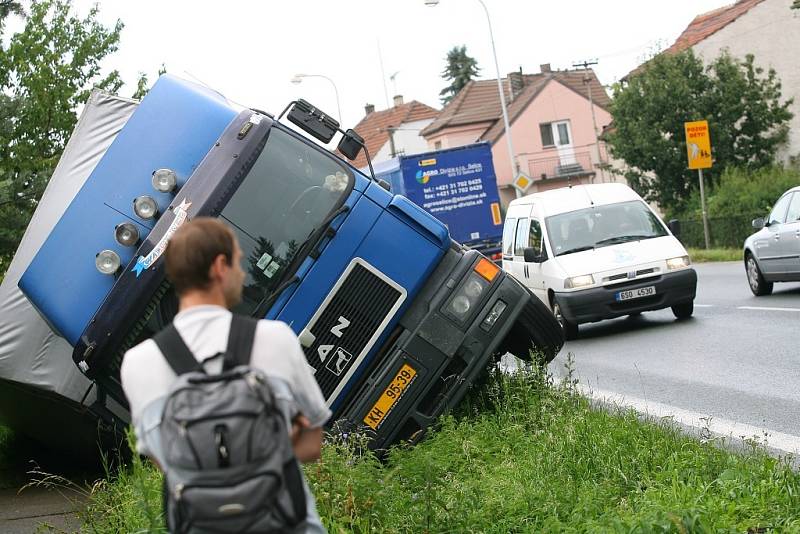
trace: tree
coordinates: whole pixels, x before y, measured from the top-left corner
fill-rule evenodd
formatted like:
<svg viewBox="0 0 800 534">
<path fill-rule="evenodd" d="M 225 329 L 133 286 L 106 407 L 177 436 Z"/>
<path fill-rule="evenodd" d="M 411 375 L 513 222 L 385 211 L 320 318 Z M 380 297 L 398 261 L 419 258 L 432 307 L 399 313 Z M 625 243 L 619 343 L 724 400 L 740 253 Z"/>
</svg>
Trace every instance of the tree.
<svg viewBox="0 0 800 534">
<path fill-rule="evenodd" d="M 676 54 L 660 54 L 648 62 L 640 73 L 632 75 L 626 83 L 615 85 L 611 112 L 615 128 L 607 137 L 612 154 L 624 160 L 628 166 L 624 173 L 632 187 L 670 212 L 681 210 L 693 190 L 698 187 L 696 172 L 687 169 L 684 122 L 708 119 L 714 162 L 713 172 L 706 173 L 710 186 L 726 167 L 732 166 L 756 169 L 771 165 L 778 147 L 787 140 L 791 101 L 781 101 L 781 85 L 774 70 L 766 71 L 756 66 L 752 54 L 741 60 L 724 53 L 705 67 L 700 59 L 690 50 Z"/>
<path fill-rule="evenodd" d="M 116 69 L 105 76 L 100 73 L 100 61 L 117 50 L 122 23 L 118 21 L 113 28 L 106 28 L 97 21 L 98 7 L 93 7 L 83 20 L 72 13 L 71 0 L 41 0 L 32 4 L 23 30 L 2 41 L 8 44 L 0 50 L 0 186 L 0 271 L 4 271 L 13 254 L 70 135 L 77 121 L 76 109 L 87 100 L 93 86 L 115 93 L 123 83 Z M 20 12 L 8 2 L 0 2 L 0 16 Z"/>
<path fill-rule="evenodd" d="M 457 93 L 470 81 L 477 76 L 480 70 L 475 59 L 466 54 L 466 46 L 462 45 L 461 47 L 455 46 L 448 52 L 446 58 L 447 64 L 442 74 L 442 78 L 451 83 L 440 92 L 441 101 L 443 105 L 447 105 Z"/>
<path fill-rule="evenodd" d="M 139 72 L 139 77 L 137 80 L 136 90 L 132 96 L 133 99 L 141 100 L 146 95 L 149 90 L 149 82 L 147 74 L 143 72 Z M 165 64 L 162 63 L 161 67 L 159 68 L 157 76 L 161 76 L 167 72 Z"/>
</svg>

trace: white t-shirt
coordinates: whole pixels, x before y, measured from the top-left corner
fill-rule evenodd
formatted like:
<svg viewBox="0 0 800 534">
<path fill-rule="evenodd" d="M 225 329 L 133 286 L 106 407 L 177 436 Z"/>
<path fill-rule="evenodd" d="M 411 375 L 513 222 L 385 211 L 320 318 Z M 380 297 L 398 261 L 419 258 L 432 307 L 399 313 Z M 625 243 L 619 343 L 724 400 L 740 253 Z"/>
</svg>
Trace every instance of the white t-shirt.
<svg viewBox="0 0 800 534">
<path fill-rule="evenodd" d="M 299 412 L 307 417 L 313 427 L 321 427 L 330 418 L 331 413 L 307 363 L 296 335 L 284 322 L 262 320 L 257 324 L 250 365 L 264 373 L 273 389 L 274 396 L 289 420 Z M 153 457 L 159 457 L 160 443 L 156 432 L 166 396 L 176 376 L 153 340 L 149 339 L 126 351 L 120 371 L 122 386 L 129 403 L 132 422 L 136 433 L 138 452 Z M 227 309 L 213 305 L 193 306 L 174 316 L 173 323 L 183 341 L 209 374 L 221 373 L 223 361 L 221 357 L 211 358 L 226 350 L 232 315 Z M 306 485 L 308 511 L 307 532 L 324 531 L 317 516 L 314 501 Z"/>
</svg>

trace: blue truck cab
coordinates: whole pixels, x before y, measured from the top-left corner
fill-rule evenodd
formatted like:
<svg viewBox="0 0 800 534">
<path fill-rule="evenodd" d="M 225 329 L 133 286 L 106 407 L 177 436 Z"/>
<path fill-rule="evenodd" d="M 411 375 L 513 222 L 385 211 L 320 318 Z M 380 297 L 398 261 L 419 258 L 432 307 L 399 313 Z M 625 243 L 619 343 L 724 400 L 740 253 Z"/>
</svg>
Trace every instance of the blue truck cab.
<svg viewBox="0 0 800 534">
<path fill-rule="evenodd" d="M 54 330 L 74 347 L 73 361 L 98 387 L 98 399 L 89 409 L 100 419 L 111 424 L 126 423 L 127 413 L 111 405 L 127 406 L 118 378 L 123 353 L 167 325 L 177 311 L 177 299 L 164 271 L 162 256 L 171 235 L 187 221 L 199 216 L 217 217 L 233 228 L 241 244 L 247 277 L 238 313 L 283 321 L 297 333 L 309 363 L 335 419 L 369 434 L 373 448 L 383 448 L 400 440 L 416 440 L 437 416 L 457 403 L 491 358 L 508 350 L 525 359 L 537 347 L 549 361 L 564 342 L 553 315 L 519 283 L 475 251 L 466 250 L 450 238 L 446 226 L 404 196 L 391 194 L 381 184 L 268 114 L 240 108 L 213 91 L 166 74 L 159 79 L 114 140 L 21 277 L 19 287 Z"/>
</svg>

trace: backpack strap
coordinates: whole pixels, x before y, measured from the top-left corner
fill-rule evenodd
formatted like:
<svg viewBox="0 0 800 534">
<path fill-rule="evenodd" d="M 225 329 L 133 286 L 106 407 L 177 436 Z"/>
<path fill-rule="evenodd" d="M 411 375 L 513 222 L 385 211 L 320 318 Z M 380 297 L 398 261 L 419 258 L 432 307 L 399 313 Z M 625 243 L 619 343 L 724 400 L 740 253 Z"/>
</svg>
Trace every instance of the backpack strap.
<svg viewBox="0 0 800 534">
<path fill-rule="evenodd" d="M 232 316 L 230 329 L 226 351 L 224 357 L 223 370 L 226 371 L 241 365 L 249 365 L 251 357 L 252 349 L 258 320 L 252 317 L 239 315 L 234 313 Z"/>
<path fill-rule="evenodd" d="M 184 342 L 179 333 L 172 323 L 171 323 L 152 337 L 162 354 L 175 373 L 179 376 L 186 373 L 195 371 L 204 372 L 204 369 Z"/>
</svg>

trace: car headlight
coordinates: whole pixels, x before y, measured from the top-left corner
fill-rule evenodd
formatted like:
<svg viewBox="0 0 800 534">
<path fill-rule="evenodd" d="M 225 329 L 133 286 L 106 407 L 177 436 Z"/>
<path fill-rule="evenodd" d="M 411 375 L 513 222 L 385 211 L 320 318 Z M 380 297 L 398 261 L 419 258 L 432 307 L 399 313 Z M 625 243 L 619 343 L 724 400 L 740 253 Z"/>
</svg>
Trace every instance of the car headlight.
<svg viewBox="0 0 800 534">
<path fill-rule="evenodd" d="M 473 271 L 462 284 L 451 300 L 446 310 L 450 316 L 460 322 L 463 322 L 479 302 L 484 291 L 489 284 L 481 275 Z"/>
<path fill-rule="evenodd" d="M 685 256 L 677 257 L 666 260 L 667 268 L 670 270 L 680 269 L 683 268 L 688 267 L 692 264 L 688 255 Z"/>
<path fill-rule="evenodd" d="M 133 246 L 137 244 L 139 240 L 139 232 L 136 226 L 129 222 L 125 222 L 116 226 L 115 231 L 115 239 L 120 245 L 127 246 Z"/>
<path fill-rule="evenodd" d="M 143 219 L 152 219 L 158 214 L 158 206 L 155 200 L 151 197 L 147 195 L 138 196 L 134 201 L 134 211 L 136 215 Z"/>
<path fill-rule="evenodd" d="M 121 264 L 121 260 L 118 254 L 111 250 L 106 249 L 98 253 L 95 260 L 96 268 L 103 274 L 113 275 L 117 272 Z"/>
<path fill-rule="evenodd" d="M 584 287 L 594 285 L 595 281 L 592 275 L 582 275 L 580 276 L 570 277 L 565 280 L 564 288 L 569 289 Z"/>
<path fill-rule="evenodd" d="M 173 191 L 177 184 L 177 174 L 171 169 L 162 168 L 155 171 L 152 176 L 152 186 L 158 191 L 164 193 L 168 193 Z"/>
</svg>

